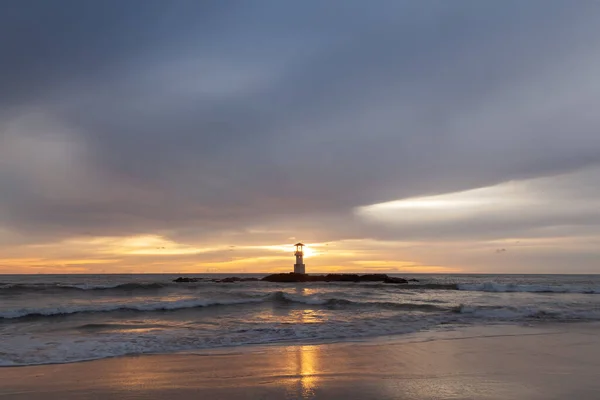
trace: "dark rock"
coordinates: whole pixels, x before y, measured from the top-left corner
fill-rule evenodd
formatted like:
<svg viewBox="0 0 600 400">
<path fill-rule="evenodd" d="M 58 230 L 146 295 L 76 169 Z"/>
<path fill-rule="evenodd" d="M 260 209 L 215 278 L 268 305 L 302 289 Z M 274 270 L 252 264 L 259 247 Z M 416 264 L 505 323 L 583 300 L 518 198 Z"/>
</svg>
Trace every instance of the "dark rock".
<svg viewBox="0 0 600 400">
<path fill-rule="evenodd" d="M 385 274 L 367 274 L 363 275 L 353 274 L 337 274 L 313 275 L 290 273 L 280 273 L 267 276 L 261 279 L 253 278 L 228 277 L 221 279 L 213 279 L 209 281 L 220 283 L 230 283 L 256 281 L 280 282 L 284 283 L 305 282 L 381 282 L 393 284 L 405 284 L 409 282 L 406 279 L 389 276 Z M 172 281 L 179 283 L 190 283 L 202 281 L 205 278 L 198 278 L 180 277 Z M 413 282 L 418 280 L 411 279 Z"/>
<path fill-rule="evenodd" d="M 231 276 L 227 278 L 219 279 L 215 279 L 205 280 L 205 278 L 185 278 L 180 276 L 179 278 L 173 280 L 173 282 L 182 283 L 186 283 L 199 282 L 203 281 L 208 282 L 230 283 L 237 282 L 255 282 L 261 279 L 255 278 L 239 278 L 236 276 Z"/>
<path fill-rule="evenodd" d="M 361 276 L 360 279 L 362 281 L 381 282 L 391 278 L 388 275 L 384 274 L 367 274 Z"/>
<path fill-rule="evenodd" d="M 421 282 L 417 279 L 413 278 L 411 279 L 409 279 L 408 282 Z"/>
<path fill-rule="evenodd" d="M 314 281 L 337 282 L 335 281 L 348 282 L 360 282 L 360 276 L 356 274 L 328 274 L 324 276 L 310 276 L 311 280 Z"/>
<path fill-rule="evenodd" d="M 240 281 L 240 278 L 236 277 L 228 277 L 220 280 L 216 280 L 216 282 L 223 283 L 231 283 Z"/>
<path fill-rule="evenodd" d="M 180 277 L 174 280 L 173 281 L 173 282 L 182 283 L 189 283 L 198 282 L 204 279 L 202 278 L 192 278 L 184 277 Z"/>
<path fill-rule="evenodd" d="M 273 274 L 262 278 L 263 281 L 274 282 L 292 283 L 297 282 L 379 282 L 399 284 L 409 282 L 402 278 L 398 278 L 390 277 L 385 274 L 368 274 L 364 275 L 352 274 L 338 274 L 316 275 L 311 275 L 291 273 L 281 273 L 277 274 Z"/>
<path fill-rule="evenodd" d="M 227 283 L 240 282 L 255 281 L 259 281 L 259 278 L 248 278 L 230 277 L 220 279 L 213 279 L 209 280 L 210 282 Z M 205 278 L 194 278 L 184 277 L 180 277 L 172 281 L 179 283 L 191 283 L 195 282 L 206 281 Z"/>
<path fill-rule="evenodd" d="M 262 278 L 262 281 L 275 282 L 305 282 L 309 281 L 310 276 L 305 274 L 287 273 L 281 273 L 277 274 L 273 274 Z"/>
<path fill-rule="evenodd" d="M 257 278 L 246 278 L 232 277 L 228 277 L 220 280 L 214 280 L 215 282 L 224 283 L 244 282 L 253 281 L 259 281 L 259 279 Z"/>
</svg>

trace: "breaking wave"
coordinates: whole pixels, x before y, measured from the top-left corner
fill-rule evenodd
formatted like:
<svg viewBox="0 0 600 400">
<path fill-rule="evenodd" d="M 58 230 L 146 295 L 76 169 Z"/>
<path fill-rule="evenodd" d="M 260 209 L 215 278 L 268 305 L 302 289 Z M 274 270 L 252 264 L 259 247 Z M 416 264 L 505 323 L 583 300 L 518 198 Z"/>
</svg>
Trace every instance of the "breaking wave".
<svg viewBox="0 0 600 400">
<path fill-rule="evenodd" d="M 261 302 L 261 299 L 243 299 L 221 300 L 216 301 L 206 300 L 187 299 L 181 300 L 160 302 L 121 304 L 75 305 L 60 307 L 34 308 L 19 309 L 0 312 L 0 319 L 12 319 L 30 317 L 47 317 L 83 313 L 100 313 L 105 312 L 128 311 L 150 312 L 155 311 L 170 311 L 182 309 L 194 308 L 225 305 L 233 305 L 257 302 Z"/>
<path fill-rule="evenodd" d="M 224 300 L 196 299 L 185 299 L 173 301 L 146 302 L 140 303 L 119 303 L 103 304 L 73 305 L 61 307 L 26 308 L 4 311 L 0 311 L 0 319 L 9 319 L 43 317 L 48 317 L 84 313 L 131 312 L 144 312 L 171 311 L 194 308 L 239 305 L 268 302 L 279 303 L 295 303 L 309 305 L 316 305 L 332 307 L 364 307 L 429 312 L 442 312 L 452 310 L 448 307 L 443 307 L 431 304 L 413 303 L 402 303 L 367 301 L 362 302 L 339 298 L 321 298 L 317 296 L 306 296 L 294 295 L 280 291 L 278 291 L 257 297 L 228 299 Z"/>
<path fill-rule="evenodd" d="M 572 285 L 543 285 L 521 284 L 515 284 L 511 283 L 507 284 L 503 284 L 492 282 L 484 282 L 486 283 L 472 284 L 458 284 L 456 289 L 467 291 L 498 292 L 518 292 L 541 293 L 568 293 L 591 294 L 600 294 L 600 288 L 592 286 Z"/>
<path fill-rule="evenodd" d="M 127 283 L 111 285 L 76 284 L 72 285 L 64 284 L 32 283 L 30 284 L 0 284 L 0 294 L 14 294 L 32 292 L 51 291 L 78 291 L 107 290 L 119 290 L 123 291 L 144 290 L 155 290 L 164 288 L 169 286 L 169 284 L 161 283 Z"/>
<path fill-rule="evenodd" d="M 283 292 L 276 292 L 269 296 L 276 301 L 299 303 L 310 305 L 346 306 L 367 307 L 404 310 L 409 311 L 429 311 L 433 312 L 438 311 L 450 311 L 451 307 L 445 307 L 437 306 L 432 304 L 414 303 L 379 302 L 375 301 L 354 301 L 346 299 L 332 298 L 323 299 L 316 297 L 307 297 L 291 295 L 291 294 Z"/>
<path fill-rule="evenodd" d="M 540 307 L 523 307 L 501 306 L 478 306 L 460 305 L 455 311 L 463 316 L 481 320 L 508 321 L 531 320 L 543 320 L 562 321 L 567 322 L 581 320 L 591 320 L 595 321 L 600 320 L 600 311 L 590 310 L 551 309 Z"/>
<path fill-rule="evenodd" d="M 227 299 L 183 299 L 171 301 L 161 301 L 130 303 L 91 304 L 33 308 L 24 308 L 0 311 L 0 320 L 6 320 L 24 318 L 36 318 L 60 316 L 85 313 L 136 312 L 162 312 L 198 308 L 226 306 L 240 306 L 257 303 L 290 304 L 300 304 L 333 308 L 353 308 L 389 310 L 412 312 L 437 313 L 452 313 L 467 314 L 475 317 L 490 318 L 513 318 L 530 317 L 583 318 L 600 319 L 600 314 L 573 313 L 568 315 L 534 308 L 517 309 L 510 307 L 482 306 L 476 307 L 462 305 L 458 307 L 438 301 L 424 302 L 359 301 L 335 297 L 313 296 L 303 296 L 280 291 L 276 291 L 262 295 L 257 295 Z M 475 290 L 492 291 L 526 291 L 543 292 L 544 288 L 524 288 L 530 290 L 519 290 L 494 286 L 483 286 Z M 573 293 L 587 293 L 582 290 Z M 524 289 L 522 285 L 519 289 Z"/>
<path fill-rule="evenodd" d="M 487 282 L 482 283 L 426 283 L 399 285 L 393 285 L 381 283 L 363 283 L 359 284 L 337 283 L 328 283 L 324 286 L 333 287 L 338 286 L 344 287 L 349 285 L 354 287 L 358 286 L 373 289 L 404 290 L 408 291 L 417 290 L 438 290 L 442 291 L 453 290 L 487 292 L 518 292 L 541 293 L 559 293 L 600 294 L 600 287 L 596 286 L 574 285 L 543 285 Z M 157 291 L 168 288 L 175 289 L 182 289 L 186 291 L 202 288 L 214 283 L 209 280 L 184 285 L 173 283 L 160 283 L 156 282 L 150 283 L 125 283 L 110 285 L 78 284 L 38 283 L 20 284 L 0 283 L 0 295 L 9 295 L 24 294 L 34 292 L 81 292 L 109 291 L 117 293 L 129 293 L 133 291 Z M 269 284 L 264 282 L 254 282 L 258 285 Z M 314 284 L 323 286 L 321 282 Z"/>
</svg>

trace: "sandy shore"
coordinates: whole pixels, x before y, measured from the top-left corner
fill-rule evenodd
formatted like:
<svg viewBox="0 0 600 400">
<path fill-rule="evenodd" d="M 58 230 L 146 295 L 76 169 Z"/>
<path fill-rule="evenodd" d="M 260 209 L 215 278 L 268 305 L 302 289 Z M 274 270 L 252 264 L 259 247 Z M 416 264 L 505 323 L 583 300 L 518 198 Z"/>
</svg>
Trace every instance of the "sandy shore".
<svg viewBox="0 0 600 400">
<path fill-rule="evenodd" d="M 470 328 L 453 332 L 434 334 L 423 333 L 418 335 L 381 339 L 368 342 L 297 346 L 273 346 L 223 350 L 189 355 L 155 355 L 118 358 L 71 364 L 0 368 L 0 399 L 99 399 L 114 398 L 137 399 L 416 399 L 600 399 L 600 326 L 591 324 L 563 324 L 542 327 L 516 327 Z"/>
</svg>

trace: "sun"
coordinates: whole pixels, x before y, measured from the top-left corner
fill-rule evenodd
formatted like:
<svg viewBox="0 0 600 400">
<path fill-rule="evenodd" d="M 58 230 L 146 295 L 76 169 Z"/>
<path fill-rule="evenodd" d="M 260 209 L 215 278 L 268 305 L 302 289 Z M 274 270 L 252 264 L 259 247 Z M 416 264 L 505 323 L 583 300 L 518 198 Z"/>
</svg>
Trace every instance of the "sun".
<svg viewBox="0 0 600 400">
<path fill-rule="evenodd" d="M 304 255 L 305 258 L 309 258 L 315 256 L 319 254 L 317 251 L 305 245 L 303 249 Z"/>
<path fill-rule="evenodd" d="M 287 254 L 295 254 L 294 250 L 294 245 L 287 244 L 283 245 L 278 245 L 256 246 L 252 248 L 257 248 L 269 250 L 274 251 L 283 252 Z M 315 244 L 312 246 L 303 245 L 303 254 L 304 258 L 308 258 L 318 256 L 323 253 L 319 251 L 315 248 L 320 246 L 319 244 Z"/>
</svg>

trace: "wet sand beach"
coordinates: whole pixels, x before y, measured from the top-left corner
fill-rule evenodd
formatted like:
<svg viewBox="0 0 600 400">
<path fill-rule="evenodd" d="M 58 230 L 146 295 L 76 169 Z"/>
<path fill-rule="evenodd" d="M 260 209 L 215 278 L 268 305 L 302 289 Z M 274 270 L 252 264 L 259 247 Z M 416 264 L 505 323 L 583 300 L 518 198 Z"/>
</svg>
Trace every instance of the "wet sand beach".
<svg viewBox="0 0 600 400">
<path fill-rule="evenodd" d="M 315 345 L 269 346 L 232 348 L 192 354 L 152 355 L 114 358 L 88 362 L 22 367 L 0 368 L 0 398 L 5 399 L 216 399 L 499 399 L 597 399 L 600 395 L 600 329 L 598 324 L 564 323 L 531 327 L 502 326 L 481 328 L 472 327 L 449 332 L 425 333 L 366 341 Z"/>
</svg>

